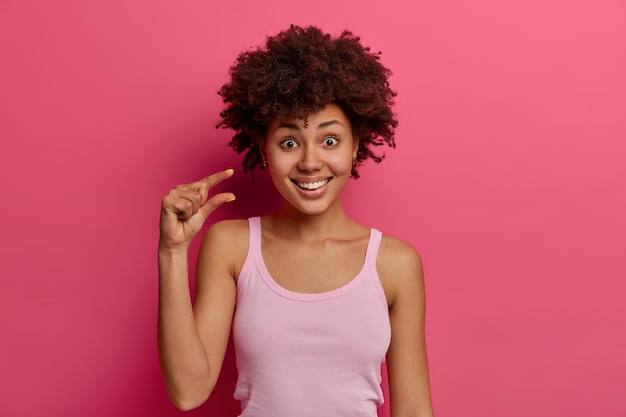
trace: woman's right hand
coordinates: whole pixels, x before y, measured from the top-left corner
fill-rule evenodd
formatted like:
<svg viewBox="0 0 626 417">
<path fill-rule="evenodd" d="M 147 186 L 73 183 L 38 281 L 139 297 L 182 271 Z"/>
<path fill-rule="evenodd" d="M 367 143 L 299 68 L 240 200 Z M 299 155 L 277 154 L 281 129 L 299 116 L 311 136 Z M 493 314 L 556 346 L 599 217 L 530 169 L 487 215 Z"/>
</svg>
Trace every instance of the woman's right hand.
<svg viewBox="0 0 626 417">
<path fill-rule="evenodd" d="M 211 175 L 193 183 L 180 185 L 170 191 L 163 200 L 160 218 L 160 232 L 159 249 L 174 250 L 186 248 L 199 231 L 211 212 L 225 202 L 232 201 L 236 198 L 233 193 L 219 193 L 209 198 L 209 193 L 211 189 L 224 180 L 230 178 L 233 174 L 233 170 L 229 169 Z"/>
</svg>

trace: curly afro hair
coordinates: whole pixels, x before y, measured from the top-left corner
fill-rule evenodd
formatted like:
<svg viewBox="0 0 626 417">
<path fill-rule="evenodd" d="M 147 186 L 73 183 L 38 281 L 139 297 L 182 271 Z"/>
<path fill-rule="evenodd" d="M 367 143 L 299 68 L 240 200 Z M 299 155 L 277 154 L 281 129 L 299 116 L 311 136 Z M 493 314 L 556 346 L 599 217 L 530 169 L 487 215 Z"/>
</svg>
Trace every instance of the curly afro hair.
<svg viewBox="0 0 626 417">
<path fill-rule="evenodd" d="M 218 93 L 225 104 L 218 127 L 234 129 L 235 133 L 229 145 L 239 153 L 246 152 L 243 164 L 245 172 L 253 170 L 258 166 L 263 166 L 259 145 L 265 139 L 267 127 L 272 121 L 294 118 L 303 119 L 306 127 L 307 115 L 322 110 L 326 105 L 333 103 L 339 106 L 351 122 L 353 133 L 359 141 L 358 154 L 352 169 L 352 177 L 359 178 L 357 167 L 364 161 L 370 158 L 376 162 L 382 161 L 384 154 L 376 154 L 372 148 L 385 144 L 395 149 L 394 130 L 398 125 L 392 110 L 396 93 L 390 88 L 388 79 L 392 72 L 380 63 L 380 53 L 371 53 L 370 48 L 360 45 L 360 39 L 347 30 L 335 39 L 314 26 L 304 28 L 292 25 L 289 29 L 267 39 L 265 46 L 241 53 L 230 69 L 231 81 L 222 86 Z"/>
</svg>

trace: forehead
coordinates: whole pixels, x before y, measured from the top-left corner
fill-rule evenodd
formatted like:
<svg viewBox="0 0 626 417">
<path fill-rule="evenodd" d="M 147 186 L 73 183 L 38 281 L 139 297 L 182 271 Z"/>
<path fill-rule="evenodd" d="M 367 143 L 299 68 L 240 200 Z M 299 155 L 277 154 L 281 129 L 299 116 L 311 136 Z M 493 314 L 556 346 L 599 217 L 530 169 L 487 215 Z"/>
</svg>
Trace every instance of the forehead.
<svg viewBox="0 0 626 417">
<path fill-rule="evenodd" d="M 324 128 L 330 126 L 339 126 L 349 130 L 351 129 L 350 121 L 340 107 L 334 104 L 329 104 L 318 112 L 308 114 L 305 118 L 298 118 L 280 119 L 272 121 L 268 127 L 268 134 L 279 129 L 304 130 L 315 130 Z"/>
</svg>

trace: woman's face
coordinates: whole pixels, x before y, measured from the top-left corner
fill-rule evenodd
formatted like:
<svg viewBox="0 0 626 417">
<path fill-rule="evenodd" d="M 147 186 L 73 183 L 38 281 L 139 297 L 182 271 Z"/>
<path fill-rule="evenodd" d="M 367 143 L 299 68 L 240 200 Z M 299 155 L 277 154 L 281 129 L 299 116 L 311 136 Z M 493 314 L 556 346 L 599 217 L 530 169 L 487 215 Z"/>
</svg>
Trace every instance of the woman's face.
<svg viewBox="0 0 626 417">
<path fill-rule="evenodd" d="M 351 174 L 352 164 L 357 155 L 358 141 L 353 137 L 351 125 L 345 114 L 337 105 L 330 104 L 323 109 L 308 116 L 306 128 L 302 119 L 277 120 L 269 125 L 264 146 L 264 154 L 274 185 L 287 202 L 296 209 L 305 214 L 320 214 L 339 203 L 339 196 Z"/>
</svg>

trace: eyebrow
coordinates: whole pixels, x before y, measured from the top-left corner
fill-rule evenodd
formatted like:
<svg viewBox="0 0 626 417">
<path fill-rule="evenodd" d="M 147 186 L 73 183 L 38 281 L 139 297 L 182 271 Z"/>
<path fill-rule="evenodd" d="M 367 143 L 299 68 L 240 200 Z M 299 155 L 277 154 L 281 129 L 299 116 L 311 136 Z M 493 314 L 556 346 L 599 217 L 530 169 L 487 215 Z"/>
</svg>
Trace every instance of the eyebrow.
<svg viewBox="0 0 626 417">
<path fill-rule="evenodd" d="M 280 122 L 282 123 L 279 123 L 275 130 L 277 130 L 281 128 L 287 128 L 291 130 L 301 130 L 300 126 L 294 123 L 284 122 Z M 330 120 L 320 124 L 316 127 L 316 131 L 336 124 L 343 126 L 343 124 L 337 120 Z"/>
</svg>

